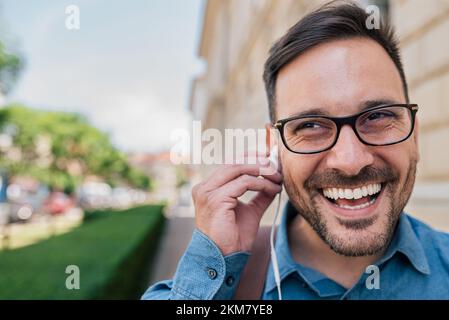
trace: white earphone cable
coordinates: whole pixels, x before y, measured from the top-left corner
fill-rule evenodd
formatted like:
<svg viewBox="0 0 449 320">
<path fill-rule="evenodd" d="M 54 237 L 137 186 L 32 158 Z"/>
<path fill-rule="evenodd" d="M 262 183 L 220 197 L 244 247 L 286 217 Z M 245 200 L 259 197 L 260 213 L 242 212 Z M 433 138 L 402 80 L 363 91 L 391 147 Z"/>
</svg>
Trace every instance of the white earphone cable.
<svg viewBox="0 0 449 320">
<path fill-rule="evenodd" d="M 270 244 L 271 260 L 273 267 L 274 276 L 278 292 L 279 300 L 282 300 L 281 285 L 280 275 L 278 262 L 274 244 L 274 231 L 276 226 L 277 218 L 280 210 L 281 198 L 282 189 L 277 196 L 278 197 L 278 201 L 274 218 L 271 228 L 270 235 Z M 277 134 L 278 145 L 277 143 L 277 148 L 279 148 L 279 137 Z M 277 151 L 276 156 L 277 158 L 279 154 Z M 278 161 L 277 163 L 278 167 L 280 165 Z M 279 161 L 278 157 L 276 160 Z"/>
</svg>

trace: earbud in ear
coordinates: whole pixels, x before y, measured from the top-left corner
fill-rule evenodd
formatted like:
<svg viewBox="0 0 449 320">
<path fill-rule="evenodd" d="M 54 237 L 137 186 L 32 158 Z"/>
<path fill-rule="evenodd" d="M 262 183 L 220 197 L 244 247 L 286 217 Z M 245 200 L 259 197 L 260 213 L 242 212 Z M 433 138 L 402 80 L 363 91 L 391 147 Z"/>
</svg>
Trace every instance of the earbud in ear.
<svg viewBox="0 0 449 320">
<path fill-rule="evenodd" d="M 279 168 L 278 169 L 279 165 L 278 152 L 278 147 L 277 145 L 273 147 L 272 148 L 270 151 L 269 161 L 271 162 L 276 169 L 277 171 Z"/>
</svg>

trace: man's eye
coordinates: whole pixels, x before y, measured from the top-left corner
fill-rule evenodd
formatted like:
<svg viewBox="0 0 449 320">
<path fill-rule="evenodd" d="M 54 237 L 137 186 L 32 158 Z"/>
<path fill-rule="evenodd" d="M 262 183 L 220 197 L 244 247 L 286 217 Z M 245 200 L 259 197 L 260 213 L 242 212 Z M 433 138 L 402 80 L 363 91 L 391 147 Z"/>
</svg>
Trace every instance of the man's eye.
<svg viewBox="0 0 449 320">
<path fill-rule="evenodd" d="M 305 122 L 307 123 L 303 123 L 297 126 L 296 131 L 308 129 L 316 129 L 321 128 L 321 125 L 319 123 L 309 122 Z"/>
<path fill-rule="evenodd" d="M 386 118 L 393 118 L 395 115 L 393 113 L 389 112 L 374 112 L 370 114 L 369 114 L 367 118 L 367 119 L 372 121 L 377 120 L 383 119 Z"/>
</svg>

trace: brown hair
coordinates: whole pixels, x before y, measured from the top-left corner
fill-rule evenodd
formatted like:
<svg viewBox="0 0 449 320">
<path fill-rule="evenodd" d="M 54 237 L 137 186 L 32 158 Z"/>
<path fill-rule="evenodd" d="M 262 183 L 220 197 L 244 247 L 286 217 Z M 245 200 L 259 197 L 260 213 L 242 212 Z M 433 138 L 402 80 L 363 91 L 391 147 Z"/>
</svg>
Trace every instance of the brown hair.
<svg viewBox="0 0 449 320">
<path fill-rule="evenodd" d="M 361 8 L 355 3 L 348 1 L 332 1 L 305 16 L 287 31 L 287 33 L 276 42 L 271 48 L 269 52 L 269 56 L 265 64 L 263 77 L 269 106 L 270 120 L 276 122 L 276 114 L 275 110 L 276 100 L 276 83 L 278 72 L 291 61 L 309 49 L 318 45 L 324 43 L 334 40 L 358 37 L 364 37 L 372 39 L 381 45 L 386 51 L 393 61 L 399 72 L 403 85 L 404 92 L 407 102 L 409 101 L 407 84 L 401 60 L 397 41 L 392 27 L 385 21 L 380 21 L 380 28 L 367 29 L 366 22 L 370 16 Z"/>
</svg>

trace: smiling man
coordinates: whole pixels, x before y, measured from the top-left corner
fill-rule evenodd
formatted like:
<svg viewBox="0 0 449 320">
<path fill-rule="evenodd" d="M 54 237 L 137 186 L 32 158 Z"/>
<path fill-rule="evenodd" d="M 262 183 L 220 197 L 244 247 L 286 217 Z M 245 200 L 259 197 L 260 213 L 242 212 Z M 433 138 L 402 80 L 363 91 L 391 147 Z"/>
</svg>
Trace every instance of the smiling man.
<svg viewBox="0 0 449 320">
<path fill-rule="evenodd" d="M 220 168 L 210 177 L 195 187 L 192 193 L 196 212 L 196 228 L 173 279 L 155 284 L 144 294 L 143 299 L 228 299 L 237 298 L 288 299 L 449 299 L 449 235 L 437 231 L 402 212 L 413 190 L 417 164 L 419 160 L 417 106 L 409 102 L 407 85 L 397 45 L 392 30 L 383 23 L 379 29 L 366 29 L 366 12 L 354 4 L 337 2 L 326 5 L 304 17 L 273 46 L 265 66 L 264 78 L 272 124 L 279 136 L 279 159 L 282 170 L 270 175 L 260 175 L 263 164 L 226 165 Z M 265 268 L 266 257 L 256 248 L 269 246 L 260 235 L 259 222 L 266 209 L 281 189 L 282 183 L 289 197 L 277 234 L 275 249 L 278 267 L 272 264 Z M 249 190 L 259 193 L 248 203 L 243 203 L 238 198 Z M 376 277 L 376 285 L 369 284 Z M 279 271 L 279 282 L 274 275 Z"/>
</svg>

